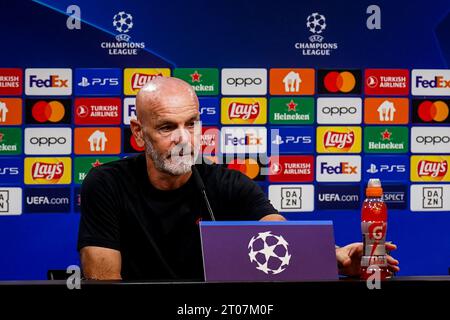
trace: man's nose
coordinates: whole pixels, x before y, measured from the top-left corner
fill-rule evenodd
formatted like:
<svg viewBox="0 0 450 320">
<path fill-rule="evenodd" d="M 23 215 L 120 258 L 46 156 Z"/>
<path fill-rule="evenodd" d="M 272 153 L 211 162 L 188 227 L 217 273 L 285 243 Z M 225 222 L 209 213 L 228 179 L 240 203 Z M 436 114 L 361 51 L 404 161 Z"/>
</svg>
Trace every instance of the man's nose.
<svg viewBox="0 0 450 320">
<path fill-rule="evenodd" d="M 175 129 L 174 135 L 172 141 L 173 141 L 177 144 L 183 143 L 188 143 L 190 139 L 190 135 L 189 131 L 184 128 L 180 128 L 176 130 Z"/>
</svg>

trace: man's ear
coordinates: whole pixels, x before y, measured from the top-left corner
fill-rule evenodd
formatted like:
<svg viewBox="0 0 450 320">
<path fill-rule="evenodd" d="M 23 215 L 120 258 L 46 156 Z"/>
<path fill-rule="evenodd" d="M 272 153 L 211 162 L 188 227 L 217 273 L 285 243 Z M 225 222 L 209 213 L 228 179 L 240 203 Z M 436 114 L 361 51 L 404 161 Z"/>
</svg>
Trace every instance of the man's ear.
<svg viewBox="0 0 450 320">
<path fill-rule="evenodd" d="M 133 119 L 131 119 L 130 122 L 130 127 L 135 140 L 137 144 L 140 148 L 143 148 L 145 144 L 143 128 L 139 120 Z"/>
</svg>

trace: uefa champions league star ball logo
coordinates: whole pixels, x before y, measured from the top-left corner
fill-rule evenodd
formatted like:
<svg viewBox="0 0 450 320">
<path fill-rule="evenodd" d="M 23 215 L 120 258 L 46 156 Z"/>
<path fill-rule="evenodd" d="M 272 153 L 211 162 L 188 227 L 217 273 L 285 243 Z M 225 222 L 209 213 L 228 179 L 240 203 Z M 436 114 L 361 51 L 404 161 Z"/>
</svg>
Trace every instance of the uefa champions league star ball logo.
<svg viewBox="0 0 450 320">
<path fill-rule="evenodd" d="M 126 33 L 130 31 L 132 29 L 133 25 L 133 17 L 129 14 L 123 11 L 121 11 L 114 16 L 113 21 L 113 25 L 118 32 L 122 33 Z"/>
<path fill-rule="evenodd" d="M 307 22 L 306 24 L 310 32 L 314 33 L 315 34 L 319 34 L 321 33 L 325 30 L 326 26 L 326 20 L 324 16 L 316 12 L 314 13 L 313 13 L 307 17 Z"/>
<path fill-rule="evenodd" d="M 288 250 L 288 242 L 281 236 L 273 235 L 270 231 L 258 233 L 257 236 L 252 237 L 248 245 L 250 262 L 257 264 L 256 268 L 267 274 L 278 274 L 284 271 L 289 264 L 291 256 Z"/>
</svg>

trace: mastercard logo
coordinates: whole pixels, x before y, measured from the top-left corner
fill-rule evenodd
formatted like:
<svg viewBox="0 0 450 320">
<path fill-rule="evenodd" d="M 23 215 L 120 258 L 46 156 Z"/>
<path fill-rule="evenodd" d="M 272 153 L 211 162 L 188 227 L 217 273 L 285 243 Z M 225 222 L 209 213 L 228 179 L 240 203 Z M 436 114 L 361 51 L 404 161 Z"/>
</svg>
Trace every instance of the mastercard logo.
<svg viewBox="0 0 450 320">
<path fill-rule="evenodd" d="M 260 170 L 260 167 L 256 160 L 251 158 L 245 159 L 239 159 L 239 158 L 231 161 L 227 166 L 229 169 L 236 170 L 241 172 L 251 179 L 255 179 L 259 174 Z"/>
<path fill-rule="evenodd" d="M 38 101 L 33 105 L 32 110 L 32 115 L 34 119 L 38 122 L 42 123 L 47 122 L 51 122 L 55 123 L 61 121 L 65 114 L 65 107 L 61 102 L 57 101 L 52 101 L 48 102 L 44 101 Z"/>
<path fill-rule="evenodd" d="M 324 78 L 323 82 L 325 87 L 329 92 L 336 93 L 340 92 L 345 93 L 351 92 L 355 88 L 356 84 L 356 78 L 351 72 L 347 71 L 340 72 L 336 71 L 332 71 L 327 74 Z"/>
<path fill-rule="evenodd" d="M 449 107 L 445 102 L 441 101 L 434 101 L 434 102 L 426 100 L 422 102 L 419 106 L 417 110 L 418 115 L 422 121 L 427 122 L 433 122 L 431 121 L 439 122 L 443 122 L 448 118 L 449 114 Z"/>
</svg>

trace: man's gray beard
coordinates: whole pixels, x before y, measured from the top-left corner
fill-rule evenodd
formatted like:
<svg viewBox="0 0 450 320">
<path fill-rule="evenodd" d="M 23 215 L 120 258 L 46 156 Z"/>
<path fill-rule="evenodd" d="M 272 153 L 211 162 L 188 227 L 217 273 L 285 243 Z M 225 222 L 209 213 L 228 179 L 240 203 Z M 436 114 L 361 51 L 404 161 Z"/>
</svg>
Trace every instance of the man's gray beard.
<svg viewBox="0 0 450 320">
<path fill-rule="evenodd" d="M 190 145 L 182 145 L 178 144 L 171 150 L 172 154 L 170 158 L 168 158 L 161 154 L 156 151 L 153 147 L 150 141 L 146 138 L 144 138 L 146 146 L 145 149 L 146 155 L 151 157 L 156 168 L 158 170 L 165 173 L 176 176 L 182 175 L 191 172 L 191 167 L 194 163 L 194 156 L 191 155 L 191 150 Z M 187 155 L 180 156 L 178 152 L 182 149 L 189 152 Z"/>
</svg>

